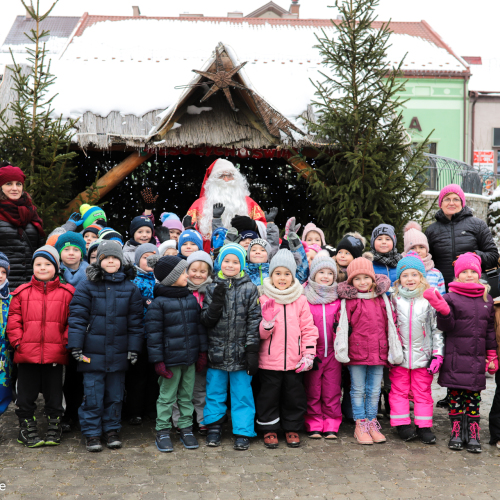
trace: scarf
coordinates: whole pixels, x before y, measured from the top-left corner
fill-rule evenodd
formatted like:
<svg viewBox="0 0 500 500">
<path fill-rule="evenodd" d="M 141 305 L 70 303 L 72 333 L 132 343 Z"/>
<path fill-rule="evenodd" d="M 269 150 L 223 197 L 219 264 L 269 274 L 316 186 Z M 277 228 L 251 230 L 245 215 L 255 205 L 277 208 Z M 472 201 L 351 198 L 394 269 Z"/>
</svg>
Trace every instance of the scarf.
<svg viewBox="0 0 500 500">
<path fill-rule="evenodd" d="M 60 272 L 65 282 L 70 284 L 75 287 L 82 281 L 86 280 L 87 278 L 86 274 L 86 270 L 89 265 L 86 261 L 82 261 L 78 269 L 77 270 L 73 270 L 62 265 L 61 266 Z"/>
<path fill-rule="evenodd" d="M 374 256 L 374 261 L 390 267 L 397 267 L 398 262 L 404 257 L 396 251 L 398 250 L 394 248 L 390 252 L 384 253 L 380 253 L 372 249 L 372 252 Z"/>
<path fill-rule="evenodd" d="M 338 299 L 337 288 L 337 283 L 333 283 L 332 285 L 322 285 L 315 282 L 309 279 L 304 289 L 304 292 L 309 303 L 314 305 L 319 304 L 328 304 Z"/>
<path fill-rule="evenodd" d="M 18 228 L 19 235 L 22 236 L 22 230 L 31 222 L 37 230 L 40 236 L 44 237 L 43 222 L 37 212 L 37 210 L 28 193 L 24 193 L 19 200 L 4 200 L 0 201 L 0 220 L 7 222 Z"/>
<path fill-rule="evenodd" d="M 388 361 L 391 365 L 397 365 L 403 363 L 403 353 L 402 346 L 394 320 L 392 307 L 386 294 L 379 295 L 383 298 L 388 319 L 388 340 L 389 344 Z M 350 363 L 348 355 L 349 345 L 349 326 L 346 309 L 346 299 L 342 299 L 341 304 L 341 313 L 334 343 L 335 357 L 340 363 Z M 367 293 L 357 293 L 357 299 L 367 300 L 374 299 L 373 292 Z"/>
<path fill-rule="evenodd" d="M 188 288 L 190 292 L 198 291 L 198 293 L 202 294 L 206 294 L 206 290 L 208 285 L 213 281 L 211 277 L 209 276 L 204 282 L 198 285 L 194 284 L 188 277 L 187 283 L 188 281 Z"/>
<path fill-rule="evenodd" d="M 422 284 L 415 289 L 416 290 L 410 291 L 409 289 L 402 287 L 398 287 L 397 292 L 397 294 L 404 298 L 409 300 L 422 296 Z"/>
<path fill-rule="evenodd" d="M 270 277 L 264 279 L 263 286 L 263 291 L 266 296 L 274 299 L 277 304 L 285 305 L 290 304 L 296 301 L 304 292 L 304 288 L 296 278 L 290 287 L 284 290 L 280 290 L 273 286 Z"/>
<path fill-rule="evenodd" d="M 154 298 L 159 297 L 178 298 L 187 297 L 190 293 L 187 286 L 186 287 L 168 286 L 162 285 L 157 283 L 154 287 Z"/>
<path fill-rule="evenodd" d="M 10 293 L 9 290 L 9 286 L 8 288 L 9 283 L 8 278 L 4 283 L 0 289 L 0 299 L 6 299 L 8 298 Z"/>
<path fill-rule="evenodd" d="M 449 283 L 448 287 L 450 292 L 454 292 L 468 297 L 483 297 L 485 290 L 485 286 L 480 283 L 464 283 L 455 281 L 450 283 Z"/>
<path fill-rule="evenodd" d="M 425 268 L 426 272 L 427 272 L 434 268 L 434 262 L 430 253 L 427 253 L 426 257 L 420 259 L 423 261 Z M 402 256 L 405 257 L 406 257 L 407 253 L 403 253 Z"/>
</svg>

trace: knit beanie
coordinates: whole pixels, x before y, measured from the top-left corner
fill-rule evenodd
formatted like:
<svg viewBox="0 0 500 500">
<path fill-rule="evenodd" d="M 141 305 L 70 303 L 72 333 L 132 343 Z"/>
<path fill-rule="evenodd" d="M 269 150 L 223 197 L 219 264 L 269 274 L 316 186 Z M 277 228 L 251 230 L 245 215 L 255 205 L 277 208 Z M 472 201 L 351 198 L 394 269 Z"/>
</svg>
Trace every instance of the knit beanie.
<svg viewBox="0 0 500 500">
<path fill-rule="evenodd" d="M 328 255 L 326 251 L 322 251 L 313 259 L 311 264 L 310 271 L 310 279 L 314 282 L 316 274 L 323 269 L 328 269 L 332 271 L 334 275 L 334 283 L 337 278 L 337 265 L 335 261 Z"/>
<path fill-rule="evenodd" d="M 328 245 L 324 245 L 321 247 L 322 251 L 327 251 L 330 257 L 331 258 L 332 258 L 336 255 L 337 251 L 337 249 L 336 248 L 332 246 L 327 244 Z"/>
<path fill-rule="evenodd" d="M 426 278 L 426 272 L 424 263 L 415 251 L 410 251 L 405 257 L 398 262 L 396 270 L 397 278 L 395 279 L 399 280 L 400 276 L 405 270 L 410 269 L 414 269 L 420 272 Z"/>
<path fill-rule="evenodd" d="M 462 208 L 466 206 L 466 200 L 464 192 L 460 186 L 456 184 L 450 184 L 446 186 L 445 186 L 440 192 L 438 200 L 439 207 L 441 207 L 443 198 L 449 194 L 454 193 L 458 195 L 462 202 Z"/>
<path fill-rule="evenodd" d="M 96 224 L 92 224 L 88 226 L 81 232 L 83 238 L 87 232 L 90 232 L 96 235 L 97 237 L 99 232 L 102 228 L 100 225 Z"/>
<path fill-rule="evenodd" d="M 98 247 L 103 240 L 99 238 L 99 239 L 93 241 L 89 246 L 87 253 L 87 260 L 90 265 L 90 259 L 91 255 L 94 250 L 97 250 Z"/>
<path fill-rule="evenodd" d="M 63 249 L 69 247 L 74 247 L 78 248 L 81 252 L 83 259 L 86 255 L 86 243 L 82 235 L 78 233 L 71 232 L 67 232 L 60 235 L 57 240 L 54 246 L 57 251 L 60 255 Z"/>
<path fill-rule="evenodd" d="M 240 263 L 241 271 L 245 268 L 246 262 L 246 253 L 244 249 L 241 245 L 233 243 L 229 243 L 221 247 L 218 257 L 218 261 L 219 265 L 221 265 L 226 255 L 235 255 L 238 259 Z"/>
<path fill-rule="evenodd" d="M 6 271 L 7 277 L 9 276 L 10 272 L 10 263 L 8 258 L 4 253 L 0 252 L 0 267 L 4 268 Z"/>
<path fill-rule="evenodd" d="M 203 250 L 203 241 L 201 236 L 199 232 L 193 229 L 186 229 L 180 234 L 178 241 L 178 249 L 180 253 L 183 244 L 187 242 L 192 242 L 197 246 L 199 250 Z"/>
<path fill-rule="evenodd" d="M 376 278 L 372 262 L 364 257 L 360 257 L 355 259 L 351 262 L 347 268 L 348 282 L 351 285 L 353 280 L 357 275 L 364 274 L 370 276 L 375 283 Z"/>
<path fill-rule="evenodd" d="M 175 213 L 169 212 L 164 212 L 160 215 L 160 219 L 162 223 L 162 224 L 168 220 L 175 220 L 180 221 L 180 219 Z"/>
<path fill-rule="evenodd" d="M 361 257 L 363 253 L 366 243 L 366 239 L 358 233 L 346 233 L 337 245 L 337 252 L 342 249 L 348 251 L 352 255 L 354 259 Z"/>
<path fill-rule="evenodd" d="M 100 239 L 105 240 L 109 240 L 116 241 L 123 245 L 123 238 L 121 234 L 113 229 L 109 227 L 104 227 L 99 231 L 98 236 Z"/>
<path fill-rule="evenodd" d="M 22 170 L 18 167 L 10 165 L 6 165 L 0 168 L 0 187 L 8 182 L 20 182 L 24 185 L 26 177 Z"/>
<path fill-rule="evenodd" d="M 52 263 L 56 269 L 56 273 L 60 272 L 59 271 L 60 265 L 60 259 L 58 251 L 52 246 L 48 245 L 44 245 L 35 251 L 32 258 L 32 265 L 37 257 L 42 257 Z"/>
<path fill-rule="evenodd" d="M 324 232 L 313 223 L 308 223 L 304 228 L 302 235 L 302 240 L 306 240 L 307 233 L 311 232 L 309 231 L 314 231 L 318 233 L 319 234 L 321 239 L 322 245 L 326 245 L 325 236 L 324 237 Z"/>
<path fill-rule="evenodd" d="M 136 266 L 139 266 L 140 262 L 140 260 L 145 253 L 150 253 L 159 254 L 158 249 L 154 244 L 149 243 L 145 243 L 138 246 L 135 250 L 134 258 L 134 262 Z"/>
<path fill-rule="evenodd" d="M 423 232 L 421 226 L 417 222 L 411 221 L 404 227 L 404 252 L 407 253 L 413 248 L 418 245 L 424 246 L 429 254 L 429 246 L 427 238 Z"/>
<path fill-rule="evenodd" d="M 291 251 L 287 249 L 280 249 L 271 260 L 269 267 L 269 276 L 271 276 L 277 267 L 284 267 L 290 270 L 290 271 L 295 278 L 297 266 L 295 259 Z"/>
<path fill-rule="evenodd" d="M 97 251 L 96 258 L 99 265 L 103 259 L 110 256 L 115 257 L 119 259 L 121 264 L 123 265 L 123 253 L 121 245 L 117 241 L 103 240 L 99 245 Z"/>
<path fill-rule="evenodd" d="M 168 249 L 177 249 L 177 242 L 174 240 L 165 240 L 158 248 L 158 252 L 161 257 L 164 256 L 165 251 Z"/>
<path fill-rule="evenodd" d="M 247 249 L 247 255 L 248 259 L 250 258 L 250 254 L 251 248 L 255 245 L 259 245 L 263 247 L 268 254 L 268 256 L 271 250 L 271 247 L 267 240 L 261 239 L 262 238 L 257 238 L 253 240 L 252 240 L 249 245 Z"/>
<path fill-rule="evenodd" d="M 92 206 L 88 204 L 84 204 L 80 206 L 80 212 L 82 216 L 83 220 L 83 228 L 86 229 L 90 225 L 94 224 L 97 220 L 102 219 L 107 220 L 105 212 L 101 208 L 97 206 Z"/>
<path fill-rule="evenodd" d="M 242 240 L 250 238 L 252 240 L 259 238 L 259 235 L 255 232 L 251 230 L 246 230 L 240 233 L 241 239 Z"/>
<path fill-rule="evenodd" d="M 318 253 L 322 250 L 320 246 L 316 244 L 309 244 L 304 241 L 302 241 L 302 244 L 306 253 L 310 250 L 312 250 Z"/>
<path fill-rule="evenodd" d="M 148 227 L 151 229 L 153 236 L 154 234 L 154 227 L 152 222 L 150 218 L 146 216 L 138 216 L 133 219 L 130 225 L 129 233 L 130 239 L 133 239 L 134 237 L 135 232 L 142 227 Z"/>
<path fill-rule="evenodd" d="M 393 242 L 394 248 L 396 248 L 397 240 L 394 227 L 391 225 L 383 223 L 377 226 L 373 231 L 371 237 L 371 248 L 374 249 L 374 243 L 377 237 L 384 235 L 389 236 Z"/>
<path fill-rule="evenodd" d="M 160 284 L 166 286 L 170 286 L 174 284 L 185 271 L 187 267 L 187 261 L 175 256 L 166 256 L 156 259 L 154 255 L 148 258 L 148 266 L 154 268 L 154 275 Z"/>
<path fill-rule="evenodd" d="M 161 214 L 160 219 L 162 223 L 162 226 L 167 228 L 170 229 L 176 229 L 180 231 L 181 233 L 184 229 L 182 223 L 177 215 L 173 213 L 169 212 L 165 212 Z"/>
<path fill-rule="evenodd" d="M 201 261 L 207 263 L 211 272 L 213 272 L 213 263 L 211 258 L 209 254 L 204 251 L 200 250 L 200 251 L 193 252 L 193 253 L 189 255 L 186 261 L 187 265 L 187 270 L 194 262 Z"/>
<path fill-rule="evenodd" d="M 478 273 L 479 276 L 481 276 L 481 257 L 476 254 L 471 252 L 467 252 L 467 253 L 460 255 L 454 263 L 454 273 L 456 278 L 458 278 L 460 273 L 468 269 L 470 269 Z"/>
</svg>

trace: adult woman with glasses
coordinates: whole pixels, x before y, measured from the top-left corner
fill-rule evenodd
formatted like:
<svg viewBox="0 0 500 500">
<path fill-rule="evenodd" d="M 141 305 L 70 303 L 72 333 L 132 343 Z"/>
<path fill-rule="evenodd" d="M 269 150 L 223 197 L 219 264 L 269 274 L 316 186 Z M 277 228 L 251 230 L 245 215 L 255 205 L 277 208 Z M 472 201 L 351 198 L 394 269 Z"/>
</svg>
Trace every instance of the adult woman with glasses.
<svg viewBox="0 0 500 500">
<path fill-rule="evenodd" d="M 442 189 L 439 195 L 439 209 L 435 215 L 436 221 L 428 227 L 425 233 L 428 239 L 430 253 L 432 254 L 435 266 L 443 275 L 447 289 L 449 284 L 454 278 L 454 272 L 453 263 L 459 255 L 469 252 L 474 252 L 481 257 L 481 264 L 483 272 L 496 266 L 498 262 L 499 254 L 487 224 L 482 220 L 473 216 L 472 210 L 467 206 L 464 191 L 456 184 L 450 184 Z"/>
</svg>

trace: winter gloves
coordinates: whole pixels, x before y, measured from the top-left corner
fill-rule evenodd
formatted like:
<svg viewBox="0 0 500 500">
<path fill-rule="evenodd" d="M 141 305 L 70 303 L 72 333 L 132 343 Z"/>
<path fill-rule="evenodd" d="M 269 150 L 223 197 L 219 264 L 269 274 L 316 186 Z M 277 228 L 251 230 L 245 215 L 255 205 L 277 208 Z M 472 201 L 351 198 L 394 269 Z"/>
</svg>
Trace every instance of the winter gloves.
<svg viewBox="0 0 500 500">
<path fill-rule="evenodd" d="M 258 233 L 258 230 L 256 222 L 248 216 L 241 216 L 237 215 L 231 219 L 231 226 L 237 229 L 240 234 L 246 230 L 250 230 Z"/>
<path fill-rule="evenodd" d="M 155 363 L 155 372 L 160 376 L 166 379 L 169 379 L 173 377 L 173 374 L 171 370 L 167 369 L 164 362 L 157 362 L 159 363 Z"/>
<path fill-rule="evenodd" d="M 497 352 L 494 350 L 487 350 L 486 352 L 487 356 L 486 361 L 486 366 L 485 371 L 492 375 L 496 373 L 497 372 L 499 368 Z M 491 363 L 493 363 L 493 368 L 489 368 Z"/>
<path fill-rule="evenodd" d="M 69 221 L 74 222 L 77 228 L 83 224 L 83 218 L 80 213 L 76 212 L 72 213 L 68 220 L 69 223 Z"/>
<path fill-rule="evenodd" d="M 437 355 L 432 357 L 429 367 L 427 369 L 428 373 L 433 375 L 437 373 L 440 369 L 443 363 L 443 357 L 439 355 Z"/>
<path fill-rule="evenodd" d="M 225 210 L 225 208 L 223 204 L 222 203 L 218 203 L 213 205 L 213 218 L 216 219 L 221 218 Z"/>
<path fill-rule="evenodd" d="M 129 351 L 128 354 L 127 359 L 129 359 L 132 365 L 135 365 L 137 362 L 138 358 L 138 354 L 137 352 L 133 352 Z"/>
<path fill-rule="evenodd" d="M 185 230 L 186 229 L 193 228 L 192 219 L 192 217 L 188 215 L 187 215 L 183 217 L 182 224 Z"/>
<path fill-rule="evenodd" d="M 208 315 L 215 320 L 219 319 L 223 309 L 225 299 L 226 291 L 227 291 L 224 283 L 218 283 L 213 291 L 212 300 L 208 310 Z"/>
<path fill-rule="evenodd" d="M 207 365 L 208 360 L 207 353 L 205 352 L 200 352 L 198 356 L 198 359 L 195 364 L 195 368 L 196 372 L 201 372 Z"/>
<path fill-rule="evenodd" d="M 160 195 L 153 196 L 153 194 L 151 190 L 151 188 L 146 188 L 140 192 L 141 195 L 144 201 L 144 203 L 145 209 L 150 210 L 153 208 L 159 196 Z"/>
<path fill-rule="evenodd" d="M 450 315 L 450 307 L 440 294 L 435 288 L 430 288 L 425 290 L 423 294 L 424 298 L 428 300 L 431 305 L 436 311 L 444 316 Z"/>
<path fill-rule="evenodd" d="M 269 330 L 273 329 L 277 315 L 279 314 L 279 309 L 275 308 L 275 299 L 270 299 L 262 305 L 262 318 L 263 316 L 262 323 L 264 329 Z"/>
<path fill-rule="evenodd" d="M 296 366 L 296 373 L 300 373 L 304 371 L 308 371 L 312 369 L 314 362 L 315 355 L 313 354 L 305 354 Z"/>
<path fill-rule="evenodd" d="M 296 221 L 295 217 L 291 217 L 287 222 L 285 226 L 285 234 L 284 238 L 287 239 L 290 232 L 297 233 L 301 227 L 301 223 L 296 225 Z"/>
<path fill-rule="evenodd" d="M 275 221 L 275 219 L 278 213 L 278 208 L 276 207 L 272 207 L 269 212 L 264 212 L 264 213 L 266 220 L 267 223 L 274 223 Z"/>
<path fill-rule="evenodd" d="M 82 349 L 72 349 L 71 353 L 74 359 L 78 362 L 82 362 L 83 360 L 83 353 Z"/>
<path fill-rule="evenodd" d="M 248 375 L 253 376 L 257 373 L 259 366 L 259 345 L 250 345 L 245 347 L 246 353 L 246 371 Z"/>
</svg>

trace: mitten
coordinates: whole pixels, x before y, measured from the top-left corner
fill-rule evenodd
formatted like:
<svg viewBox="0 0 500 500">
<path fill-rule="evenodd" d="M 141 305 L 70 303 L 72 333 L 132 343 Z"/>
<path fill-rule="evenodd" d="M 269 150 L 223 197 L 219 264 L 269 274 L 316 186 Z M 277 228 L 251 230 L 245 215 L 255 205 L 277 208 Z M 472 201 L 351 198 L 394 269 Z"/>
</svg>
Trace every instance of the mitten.
<svg viewBox="0 0 500 500">
<path fill-rule="evenodd" d="M 238 244 L 242 237 L 238 234 L 238 230 L 235 228 L 230 228 L 227 232 L 225 237 L 224 244 L 230 243 L 234 243 Z"/>
<path fill-rule="evenodd" d="M 82 225 L 83 223 L 83 218 L 80 213 L 76 212 L 75 212 L 73 213 L 72 213 L 68 220 L 68 222 L 71 221 L 78 227 Z"/>
<path fill-rule="evenodd" d="M 276 318 L 279 313 L 279 309 L 275 307 L 275 299 L 270 299 L 262 305 L 262 317 L 263 317 L 262 321 L 263 327 L 267 330 L 271 330 L 274 326 Z"/>
<path fill-rule="evenodd" d="M 243 231 L 250 230 L 258 233 L 258 230 L 256 222 L 248 216 L 241 216 L 237 215 L 231 219 L 231 226 L 237 229 L 239 233 L 242 233 Z"/>
<path fill-rule="evenodd" d="M 259 346 L 246 346 L 246 371 L 248 375 L 253 376 L 257 373 L 259 366 Z"/>
<path fill-rule="evenodd" d="M 200 352 L 198 356 L 198 358 L 195 364 L 195 368 L 196 372 L 201 372 L 207 365 L 208 360 L 207 353 L 205 352 Z"/>
<path fill-rule="evenodd" d="M 138 358 L 138 354 L 137 352 L 133 352 L 129 351 L 128 354 L 127 359 L 129 359 L 132 365 L 135 365 L 137 362 Z"/>
<path fill-rule="evenodd" d="M 313 354 L 305 354 L 296 366 L 296 373 L 300 373 L 303 371 L 309 371 L 313 367 L 315 355 Z"/>
<path fill-rule="evenodd" d="M 173 374 L 171 370 L 167 369 L 164 362 L 159 362 L 154 365 L 155 367 L 155 372 L 160 376 L 166 379 L 169 379 L 173 377 Z"/>
<path fill-rule="evenodd" d="M 224 213 L 225 209 L 224 205 L 221 203 L 217 203 L 213 205 L 213 218 L 216 219 L 221 218 L 222 214 Z"/>
<path fill-rule="evenodd" d="M 276 207 L 272 207 L 269 212 L 264 212 L 265 218 L 267 223 L 274 223 L 276 217 L 278 213 L 278 208 Z"/>
<path fill-rule="evenodd" d="M 431 360 L 431 362 L 427 370 L 429 374 L 436 374 L 440 369 L 443 363 L 443 357 L 439 355 L 435 355 Z"/>
<path fill-rule="evenodd" d="M 191 228 L 192 226 L 192 217 L 188 215 L 187 215 L 183 218 L 182 223 L 183 227 L 186 229 Z"/>
<path fill-rule="evenodd" d="M 76 349 L 72 349 L 71 353 L 74 359 L 78 362 L 82 362 L 83 360 L 83 353 L 82 349 L 74 348 Z M 19 346 L 16 346 L 16 350 L 17 348 Z"/>
<path fill-rule="evenodd" d="M 450 307 L 440 294 L 437 289 L 433 288 L 428 288 L 430 289 L 425 290 L 423 294 L 424 298 L 428 300 L 431 305 L 436 311 L 444 316 L 450 315 Z"/>
<path fill-rule="evenodd" d="M 302 245 L 302 243 L 300 239 L 296 233 L 292 231 L 290 231 L 288 235 L 288 241 L 290 249 L 290 251 L 294 252 L 298 250 Z"/>
<path fill-rule="evenodd" d="M 486 367 L 485 371 L 492 375 L 496 373 L 497 372 L 499 368 L 497 352 L 494 350 L 487 350 L 486 352 L 487 356 L 486 361 Z M 493 368 L 489 368 L 491 363 L 493 363 Z"/>
<path fill-rule="evenodd" d="M 288 240 L 288 234 L 291 232 L 297 233 L 301 227 L 301 223 L 296 225 L 296 221 L 295 217 L 291 217 L 287 222 L 285 226 L 285 234 L 284 238 Z"/>
<path fill-rule="evenodd" d="M 145 208 L 149 210 L 153 208 L 159 196 L 160 195 L 153 196 L 153 194 L 151 188 L 145 188 L 140 193 L 144 201 L 144 204 Z"/>
<path fill-rule="evenodd" d="M 212 304 L 217 305 L 223 305 L 226 293 L 226 288 L 224 284 L 222 283 L 218 283 L 215 288 L 213 293 L 212 300 Z"/>
</svg>

